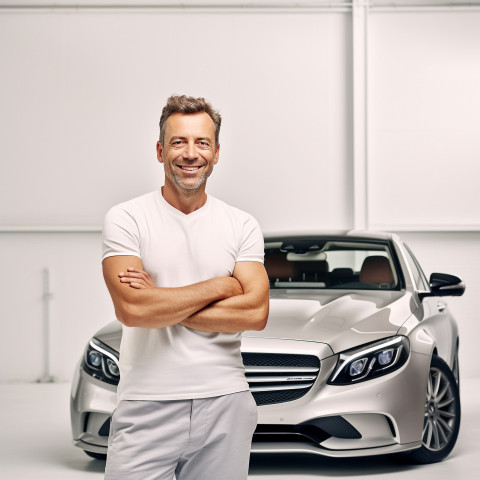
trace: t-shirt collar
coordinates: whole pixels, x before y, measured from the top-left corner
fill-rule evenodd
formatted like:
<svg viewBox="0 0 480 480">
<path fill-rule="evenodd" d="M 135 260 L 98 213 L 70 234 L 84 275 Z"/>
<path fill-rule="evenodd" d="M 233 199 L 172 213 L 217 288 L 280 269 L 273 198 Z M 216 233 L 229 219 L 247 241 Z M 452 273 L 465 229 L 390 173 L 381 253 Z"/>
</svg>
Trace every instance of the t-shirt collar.
<svg viewBox="0 0 480 480">
<path fill-rule="evenodd" d="M 161 204 L 169 211 L 179 217 L 182 218 L 188 219 L 196 217 L 204 212 L 207 208 L 209 204 L 210 195 L 207 194 L 206 202 L 198 209 L 194 211 L 189 214 L 186 214 L 176 208 L 166 201 L 162 194 L 161 188 L 158 192 L 158 196 Z"/>
</svg>

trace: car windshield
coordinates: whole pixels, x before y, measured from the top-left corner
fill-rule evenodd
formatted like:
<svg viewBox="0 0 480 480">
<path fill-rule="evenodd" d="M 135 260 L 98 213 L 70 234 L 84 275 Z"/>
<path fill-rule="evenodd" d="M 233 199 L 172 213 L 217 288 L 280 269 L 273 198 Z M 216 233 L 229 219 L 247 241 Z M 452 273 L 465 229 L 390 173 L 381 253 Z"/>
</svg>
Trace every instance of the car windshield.
<svg viewBox="0 0 480 480">
<path fill-rule="evenodd" d="M 392 290 L 398 288 L 398 277 L 388 243 L 336 240 L 314 239 L 295 239 L 283 241 L 265 241 L 265 265 L 270 281 L 270 287 L 274 289 L 290 288 L 341 289 L 377 289 Z"/>
</svg>

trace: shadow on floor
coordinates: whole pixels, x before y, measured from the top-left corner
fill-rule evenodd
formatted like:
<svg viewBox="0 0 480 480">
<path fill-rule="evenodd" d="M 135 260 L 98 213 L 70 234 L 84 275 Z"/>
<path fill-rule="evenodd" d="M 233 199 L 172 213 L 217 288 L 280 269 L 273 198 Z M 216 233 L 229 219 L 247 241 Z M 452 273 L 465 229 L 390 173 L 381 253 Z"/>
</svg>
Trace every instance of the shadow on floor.
<svg viewBox="0 0 480 480">
<path fill-rule="evenodd" d="M 324 457 L 302 454 L 285 454 L 281 455 L 265 454 L 253 454 L 251 457 L 249 475 L 259 475 L 272 474 L 289 478 L 293 475 L 304 475 L 308 474 L 335 477 L 346 476 L 357 477 L 362 476 L 395 473 L 402 472 L 406 473 L 414 469 L 419 468 L 419 466 L 406 463 L 396 457 L 388 456 L 380 456 L 357 458 L 336 458 Z"/>
<path fill-rule="evenodd" d="M 85 455 L 85 458 L 68 458 L 64 459 L 62 463 L 64 467 L 68 468 L 70 470 L 95 473 L 105 473 L 105 460 L 99 460 L 91 458 Z"/>
<path fill-rule="evenodd" d="M 285 454 L 281 455 L 265 454 L 252 454 L 250 462 L 249 475 L 274 475 L 289 478 L 295 475 L 317 475 L 333 477 L 348 476 L 357 477 L 370 475 L 387 474 L 397 472 L 407 472 L 419 467 L 414 465 L 410 465 L 396 458 L 389 456 L 379 456 L 359 458 L 338 458 L 320 457 L 303 454 Z M 66 458 L 62 463 L 69 469 L 87 472 L 103 473 L 105 469 L 105 461 L 86 458 Z"/>
</svg>

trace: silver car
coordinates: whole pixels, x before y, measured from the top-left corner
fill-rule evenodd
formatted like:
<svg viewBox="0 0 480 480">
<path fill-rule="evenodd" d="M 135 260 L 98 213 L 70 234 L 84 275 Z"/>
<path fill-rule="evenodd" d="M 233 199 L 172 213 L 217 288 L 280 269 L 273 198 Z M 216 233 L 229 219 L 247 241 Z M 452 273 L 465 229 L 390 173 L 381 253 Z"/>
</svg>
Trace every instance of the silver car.
<svg viewBox="0 0 480 480">
<path fill-rule="evenodd" d="M 433 272 L 428 281 L 419 264 L 406 244 L 397 235 L 352 232 L 331 234 L 285 235 L 265 238 L 265 264 L 270 280 L 270 314 L 267 326 L 263 331 L 243 332 L 242 355 L 250 388 L 258 405 L 259 421 L 253 440 L 252 452 L 285 453 L 298 452 L 338 457 L 348 457 L 400 453 L 414 463 L 432 463 L 444 459 L 454 447 L 460 427 L 459 369 L 458 359 L 459 337 L 456 323 L 442 297 L 463 294 L 465 288 L 459 277 Z M 122 332 L 120 323 L 115 321 L 109 324 L 90 339 L 74 375 L 71 397 L 71 421 L 74 444 L 95 458 L 105 458 L 111 415 L 116 405 L 116 388 L 119 380 L 118 355 Z"/>
</svg>

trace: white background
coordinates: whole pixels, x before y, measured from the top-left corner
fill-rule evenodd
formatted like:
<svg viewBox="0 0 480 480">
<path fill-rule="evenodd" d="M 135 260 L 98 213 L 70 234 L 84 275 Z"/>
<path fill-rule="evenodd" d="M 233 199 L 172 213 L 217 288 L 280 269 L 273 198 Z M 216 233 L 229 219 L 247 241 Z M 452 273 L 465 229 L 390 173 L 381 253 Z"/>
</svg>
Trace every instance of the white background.
<svg viewBox="0 0 480 480">
<path fill-rule="evenodd" d="M 228 8 L 229 2 L 216 2 L 220 8 L 112 8 L 74 8 L 0 9 L 0 264 L 2 268 L 0 295 L 0 381 L 33 381 L 44 374 L 42 274 L 46 267 L 50 273 L 50 333 L 51 375 L 68 380 L 88 338 L 113 317 L 113 309 L 100 273 L 100 227 L 105 211 L 113 204 L 161 186 L 163 173 L 154 156 L 160 111 L 166 99 L 172 92 L 206 96 L 223 114 L 220 161 L 209 183 L 209 192 L 255 215 L 265 231 L 367 228 L 397 231 L 408 241 L 427 273 L 438 271 L 460 275 L 468 286 L 464 297 L 447 300 L 460 325 L 462 375 L 479 375 L 475 363 L 480 260 L 480 202 L 478 198 L 480 89 L 480 15 L 479 8 L 384 8 L 372 6 L 365 17 L 365 89 L 360 100 L 355 85 L 354 41 L 359 42 L 353 27 L 359 23 L 345 2 L 288 2 L 264 2 L 273 8 Z M 353 112 L 364 101 L 365 162 L 359 175 L 355 146 L 359 144 Z M 360 177 L 364 178 L 365 204 L 354 200 Z"/>
</svg>

